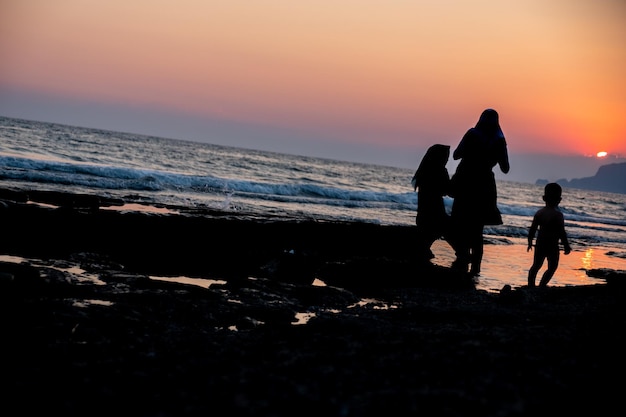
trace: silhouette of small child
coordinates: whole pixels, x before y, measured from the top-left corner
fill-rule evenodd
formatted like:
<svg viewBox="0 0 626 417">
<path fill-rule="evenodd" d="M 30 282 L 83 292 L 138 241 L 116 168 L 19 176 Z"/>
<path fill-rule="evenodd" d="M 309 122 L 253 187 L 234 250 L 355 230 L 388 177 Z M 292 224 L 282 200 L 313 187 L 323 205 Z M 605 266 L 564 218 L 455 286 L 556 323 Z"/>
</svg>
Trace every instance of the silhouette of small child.
<svg viewBox="0 0 626 417">
<path fill-rule="evenodd" d="M 542 277 L 539 284 L 540 287 L 546 287 L 556 271 L 559 263 L 559 241 L 563 244 L 564 250 L 564 254 L 568 255 L 571 251 L 564 225 L 564 217 L 558 206 L 561 200 L 562 188 L 556 183 L 550 183 L 545 186 L 543 198 L 545 202 L 545 206 L 537 211 L 534 216 L 529 230 L 527 251 L 531 251 L 533 246 L 533 240 L 538 229 L 533 263 L 529 270 L 528 277 L 528 287 L 535 287 L 535 280 L 538 272 L 546 259 L 547 261 L 547 268 Z"/>
<path fill-rule="evenodd" d="M 435 240 L 448 235 L 449 223 L 449 216 L 445 209 L 443 196 L 449 194 L 450 178 L 446 166 L 450 153 L 450 146 L 441 144 L 435 144 L 428 149 L 413 177 L 412 182 L 414 190 L 419 189 L 416 220 L 417 228 L 417 258 L 422 261 L 432 259 L 434 255 L 430 249 Z"/>
</svg>

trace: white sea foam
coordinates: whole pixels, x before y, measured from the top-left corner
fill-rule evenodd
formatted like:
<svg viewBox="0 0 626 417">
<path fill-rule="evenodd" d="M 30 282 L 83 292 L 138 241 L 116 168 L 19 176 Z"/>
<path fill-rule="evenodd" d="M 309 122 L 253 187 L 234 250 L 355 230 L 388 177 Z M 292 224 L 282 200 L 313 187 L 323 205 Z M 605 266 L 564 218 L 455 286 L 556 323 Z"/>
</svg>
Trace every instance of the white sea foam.
<svg viewBox="0 0 626 417">
<path fill-rule="evenodd" d="M 29 188 L 97 193 L 122 198 L 128 202 L 147 202 L 180 206 L 200 206 L 231 210 L 243 210 L 262 217 L 269 214 L 335 220 L 407 225 L 414 225 L 417 197 L 410 184 L 413 171 L 405 169 L 273 153 L 199 143 L 0 117 L 0 187 L 25 186 Z M 569 189 L 565 188 L 561 205 L 570 237 L 582 244 L 614 247 L 620 251 L 626 251 L 626 195 Z M 534 212 L 542 206 L 542 186 L 500 180 L 498 184 L 499 203 L 505 222 L 503 226 L 486 227 L 486 234 L 507 237 L 524 237 Z M 449 211 L 453 200 L 445 197 L 445 205 Z M 415 155 L 416 165 L 422 155 Z"/>
</svg>

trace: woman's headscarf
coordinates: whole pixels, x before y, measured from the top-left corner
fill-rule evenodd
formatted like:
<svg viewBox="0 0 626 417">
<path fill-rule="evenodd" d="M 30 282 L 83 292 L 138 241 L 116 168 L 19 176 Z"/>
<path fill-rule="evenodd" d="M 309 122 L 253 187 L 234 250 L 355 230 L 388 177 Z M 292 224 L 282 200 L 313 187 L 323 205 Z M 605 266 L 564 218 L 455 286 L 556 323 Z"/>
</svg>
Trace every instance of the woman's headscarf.
<svg viewBox="0 0 626 417">
<path fill-rule="evenodd" d="M 504 135 L 499 124 L 499 116 L 497 112 L 493 109 L 485 109 L 482 113 L 475 127 L 477 129 L 484 133 L 487 137 L 504 138 Z"/>
</svg>

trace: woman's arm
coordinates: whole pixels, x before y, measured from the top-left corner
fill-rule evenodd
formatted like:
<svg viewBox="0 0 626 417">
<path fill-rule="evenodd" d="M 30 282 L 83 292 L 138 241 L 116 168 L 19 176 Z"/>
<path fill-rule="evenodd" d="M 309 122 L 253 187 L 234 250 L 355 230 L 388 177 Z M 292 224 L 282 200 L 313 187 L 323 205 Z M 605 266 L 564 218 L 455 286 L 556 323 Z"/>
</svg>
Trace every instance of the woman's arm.
<svg viewBox="0 0 626 417">
<path fill-rule="evenodd" d="M 508 153 L 507 146 L 506 142 L 504 138 L 502 138 L 502 148 L 498 162 L 498 164 L 501 170 L 505 175 L 509 172 L 510 168 Z"/>
<path fill-rule="evenodd" d="M 463 158 L 465 156 L 468 139 L 469 135 L 470 135 L 471 129 L 465 133 L 459 144 L 453 153 L 453 159 L 456 160 Z"/>
</svg>

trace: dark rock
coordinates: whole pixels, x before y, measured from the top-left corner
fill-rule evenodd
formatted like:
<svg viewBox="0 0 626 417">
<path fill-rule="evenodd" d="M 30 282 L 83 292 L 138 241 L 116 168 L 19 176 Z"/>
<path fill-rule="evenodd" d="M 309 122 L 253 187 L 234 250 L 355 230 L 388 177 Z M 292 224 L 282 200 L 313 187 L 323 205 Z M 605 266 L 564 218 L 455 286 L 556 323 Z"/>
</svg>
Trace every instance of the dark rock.
<svg viewBox="0 0 626 417">
<path fill-rule="evenodd" d="M 100 205 L 100 200 L 98 196 L 86 194 L 80 194 L 51 191 L 45 191 L 33 190 L 28 193 L 29 201 L 48 204 L 64 208 L 86 209 L 93 210 L 97 210 Z"/>
<path fill-rule="evenodd" d="M 598 268 L 586 270 L 586 274 L 591 277 L 597 278 L 605 280 L 610 287 L 615 288 L 626 288 L 626 271 L 620 270 L 616 270 L 609 268 Z"/>
<path fill-rule="evenodd" d="M 2 285 L 19 286 L 23 288 L 30 289 L 34 288 L 43 284 L 43 281 L 40 276 L 38 269 L 27 264 L 8 262 L 0 262 L 0 272 L 3 276 L 2 282 Z"/>
<path fill-rule="evenodd" d="M 376 290 L 382 288 L 414 288 L 421 287 L 455 289 L 474 289 L 475 285 L 472 279 L 468 274 L 427 262 L 416 262 L 412 260 L 387 258 L 355 257 L 339 262 L 327 263 L 318 273 L 319 278 L 327 284 L 360 292 Z"/>
<path fill-rule="evenodd" d="M 0 188 L 0 200 L 6 200 L 8 201 L 24 203 L 28 201 L 28 195 L 26 192 L 8 189 Z"/>
</svg>

